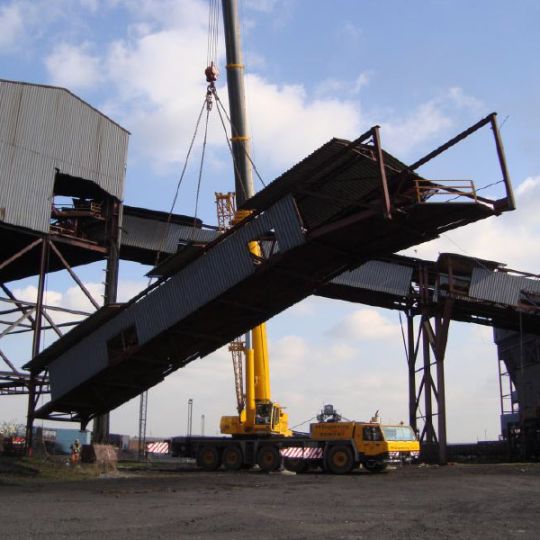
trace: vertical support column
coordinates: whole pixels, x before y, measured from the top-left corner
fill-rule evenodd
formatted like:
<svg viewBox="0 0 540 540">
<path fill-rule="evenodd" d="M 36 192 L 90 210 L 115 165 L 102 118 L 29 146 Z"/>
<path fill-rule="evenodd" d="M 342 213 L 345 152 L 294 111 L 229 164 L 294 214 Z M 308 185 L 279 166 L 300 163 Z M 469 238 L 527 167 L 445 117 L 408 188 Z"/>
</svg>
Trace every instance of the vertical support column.
<svg viewBox="0 0 540 540">
<path fill-rule="evenodd" d="M 119 240 L 120 229 L 119 225 L 121 209 L 121 203 L 112 197 L 107 203 L 107 226 L 108 250 L 104 294 L 104 306 L 116 302 L 117 297 L 119 262 Z M 104 443 L 108 441 L 110 430 L 110 415 L 107 413 L 94 419 L 92 434 L 92 441 L 95 443 Z"/>
<path fill-rule="evenodd" d="M 425 417 L 425 423 L 423 433 L 423 440 L 428 443 L 435 443 L 437 440 L 433 424 L 433 406 L 432 399 L 433 381 L 431 373 L 431 354 L 429 336 L 426 326 L 429 325 L 429 316 L 423 313 L 422 318 L 422 340 L 423 362 L 424 395 Z"/>
<path fill-rule="evenodd" d="M 147 414 L 148 396 L 148 392 L 146 391 L 140 394 L 139 424 L 138 444 L 138 455 L 139 459 L 143 459 L 146 454 L 146 424 Z"/>
<path fill-rule="evenodd" d="M 414 317 L 411 311 L 406 314 L 407 320 L 408 361 L 409 396 L 409 424 L 416 433 L 418 429 L 417 422 L 417 408 L 416 385 L 416 365 L 417 351 L 415 347 L 414 330 Z"/>
<path fill-rule="evenodd" d="M 448 338 L 449 327 L 451 319 L 451 314 L 453 306 L 453 300 L 447 299 L 444 304 L 442 315 L 436 317 L 434 343 L 434 347 L 437 364 L 437 400 L 438 422 L 439 456 L 439 464 L 447 464 L 447 442 L 446 419 L 445 380 L 445 372 L 444 368 L 445 356 Z"/>
<path fill-rule="evenodd" d="M 445 382 L 444 367 L 444 356 L 437 360 L 437 411 L 438 415 L 437 419 L 438 423 L 439 462 L 440 466 L 447 463 L 447 445 L 446 422 Z"/>
<path fill-rule="evenodd" d="M 32 358 L 36 357 L 40 352 L 44 297 L 45 287 L 45 279 L 47 271 L 47 264 L 49 252 L 49 240 L 48 236 L 44 235 L 42 240 L 38 287 L 36 303 L 36 311 L 33 331 L 32 354 Z M 36 392 L 37 380 L 38 372 L 31 370 L 28 385 L 29 392 L 27 413 L 26 436 L 26 454 L 30 457 L 32 453 L 33 437 L 33 426 L 35 410 L 39 396 Z"/>
<path fill-rule="evenodd" d="M 494 135 L 497 153 L 506 190 L 507 198 L 507 206 L 508 210 L 514 210 L 516 206 L 511 182 L 507 166 L 505 154 L 503 145 L 496 119 L 496 113 L 492 113 L 489 117 L 492 130 Z"/>
</svg>

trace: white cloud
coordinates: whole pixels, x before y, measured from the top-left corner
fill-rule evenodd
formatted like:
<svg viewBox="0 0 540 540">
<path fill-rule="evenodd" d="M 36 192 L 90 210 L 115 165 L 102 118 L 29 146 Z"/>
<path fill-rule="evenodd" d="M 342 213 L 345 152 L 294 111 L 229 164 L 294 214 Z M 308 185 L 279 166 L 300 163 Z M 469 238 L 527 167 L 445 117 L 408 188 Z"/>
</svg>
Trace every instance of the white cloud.
<svg viewBox="0 0 540 540">
<path fill-rule="evenodd" d="M 45 60 L 46 67 L 52 84 L 65 87 L 72 90 L 89 88 L 97 85 L 100 81 L 102 77 L 100 61 L 99 57 L 90 53 L 90 46 L 87 42 L 80 45 L 73 45 L 66 43 L 59 43 Z"/>
<path fill-rule="evenodd" d="M 357 96 L 363 88 L 367 86 L 371 80 L 371 76 L 370 72 L 366 71 L 361 73 L 353 80 L 349 80 L 329 78 L 325 79 L 318 83 L 315 89 L 315 95 L 319 98 L 340 96 L 343 98 L 349 98 L 352 96 Z"/>
<path fill-rule="evenodd" d="M 381 124 L 384 146 L 397 155 L 407 154 L 412 149 L 422 143 L 433 138 L 436 135 L 452 126 L 452 119 L 444 113 L 435 101 L 430 101 L 417 107 L 413 113 L 396 121 L 382 122 Z"/>
<path fill-rule="evenodd" d="M 253 10 L 265 13 L 269 13 L 273 12 L 276 6 L 279 2 L 279 0 L 245 0 L 245 6 Z"/>
<path fill-rule="evenodd" d="M 87 43 L 79 46 L 60 44 L 47 59 L 47 66 L 52 82 L 84 89 L 96 84 L 107 85 L 108 95 L 104 110 L 131 131 L 130 155 L 148 161 L 159 171 L 164 171 L 182 161 L 192 135 L 197 115 L 203 102 L 206 88 L 203 74 L 207 41 L 207 7 L 194 0 L 179 3 L 172 0 L 146 0 L 136 3 L 122 2 L 132 15 L 125 37 L 108 44 L 100 59 Z M 383 145 L 400 155 L 428 142 L 452 126 L 451 111 L 458 108 L 470 110 L 479 104 L 459 87 L 452 87 L 445 93 L 418 106 L 411 114 L 398 116 L 392 110 L 382 115 L 389 120 L 370 117 L 363 109 L 357 95 L 371 80 L 370 70 L 358 74 L 351 82 L 329 79 L 320 83 L 311 96 L 303 84 L 276 84 L 252 72 L 247 74 L 246 81 L 254 156 L 264 177 L 271 178 L 334 136 L 353 139 L 376 122 L 383 126 Z M 209 146 L 223 150 L 227 144 L 216 114 L 209 132 Z M 225 75 L 224 70 L 217 90 L 228 109 Z M 270 10 L 274 3 L 262 2 L 253 7 Z M 223 66 L 223 50 L 218 61 Z"/>
<path fill-rule="evenodd" d="M 385 114 L 393 119 L 380 122 L 382 130 L 381 136 L 384 148 L 402 158 L 410 155 L 411 151 L 430 143 L 441 134 L 448 132 L 453 127 L 457 109 L 462 109 L 467 115 L 476 117 L 485 108 L 481 102 L 475 98 L 467 95 L 460 87 L 453 87 L 423 104 L 418 105 L 413 112 L 405 116 L 400 115 L 396 117 L 391 111 Z"/>
<path fill-rule="evenodd" d="M 13 0 L 9 2 L 4 1 L 0 7 L 0 50 L 16 50 L 20 54 L 26 55 L 28 51 L 36 48 L 41 51 L 43 44 L 41 40 L 56 23 L 64 21 L 65 23 L 61 28 L 63 36 L 72 33 L 81 21 L 77 19 L 72 10 L 73 4 L 72 0 L 56 0 L 52 2 L 48 0 Z"/>
<path fill-rule="evenodd" d="M 352 89 L 353 94 L 358 94 L 362 88 L 366 87 L 370 83 L 371 79 L 371 72 L 366 71 L 359 74 L 354 82 Z"/>
<path fill-rule="evenodd" d="M 400 333 L 399 325 L 390 322 L 377 311 L 373 309 L 360 309 L 351 313 L 344 318 L 329 331 L 330 335 L 342 339 L 352 341 L 389 339 L 399 337 Z"/>
<path fill-rule="evenodd" d="M 23 16 L 20 5 L 15 4 L 0 6 L 0 28 L 2 29 L 0 33 L 0 53 L 2 48 L 9 48 L 21 38 L 24 29 Z"/>
<path fill-rule="evenodd" d="M 310 100 L 304 87 L 300 85 L 275 85 L 258 76 L 251 75 L 248 80 L 252 93 L 250 101 L 251 109 L 251 122 L 253 129 L 254 143 L 260 148 L 272 148 L 272 152 L 267 153 L 265 157 L 269 165 L 279 169 L 289 166 L 329 140 L 333 136 L 348 138 L 353 138 L 359 134 L 363 124 L 359 104 L 334 98 Z"/>
</svg>

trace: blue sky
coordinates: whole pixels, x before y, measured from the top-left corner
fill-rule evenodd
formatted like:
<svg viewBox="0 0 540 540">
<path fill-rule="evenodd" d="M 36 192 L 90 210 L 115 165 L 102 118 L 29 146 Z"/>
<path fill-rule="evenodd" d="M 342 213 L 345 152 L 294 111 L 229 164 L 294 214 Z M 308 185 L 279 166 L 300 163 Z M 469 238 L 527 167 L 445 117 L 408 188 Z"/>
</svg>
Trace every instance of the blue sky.
<svg viewBox="0 0 540 540">
<path fill-rule="evenodd" d="M 540 199 L 539 114 L 538 24 L 540 3 L 530 0 L 516 2 L 447 0 L 403 1 L 240 0 L 248 101 L 254 160 L 268 182 L 333 136 L 353 139 L 374 124 L 381 124 L 383 147 L 409 163 L 492 111 L 498 111 L 510 169 L 519 196 L 517 212 L 451 233 L 447 238 L 411 251 L 429 258 L 448 250 L 503 261 L 512 267 L 538 273 L 540 269 L 537 241 L 540 224 L 536 209 Z M 207 2 L 194 0 L 36 0 L 0 1 L 0 78 L 65 86 L 131 131 L 125 203 L 168 210 L 205 90 L 204 71 L 207 53 Z M 312 416 L 324 401 L 331 401 L 349 417 L 366 418 L 379 408 L 389 421 L 407 418 L 406 374 L 397 313 L 317 299 L 310 299 L 269 323 L 273 361 L 273 391 L 275 399 L 288 407 L 293 425 Z M 488 329 L 456 324 L 451 330 L 447 367 L 450 440 L 469 440 L 498 435 L 498 390 L 496 354 Z M 207 430 L 217 429 L 220 414 L 234 412 L 234 391 L 228 353 L 221 351 L 177 373 L 150 393 L 149 428 L 155 435 L 168 435 L 183 430 L 187 397 L 194 397 L 197 414 L 207 414 Z M 495 154 L 488 131 L 472 139 L 470 145 L 454 151 L 426 172 L 440 178 L 474 178 L 478 187 L 499 179 Z M 232 170 L 218 116 L 212 119 L 199 214 L 206 222 L 215 223 L 214 191 L 233 190 Z M 175 211 L 193 214 L 198 157 L 194 156 Z M 122 264 L 121 289 L 125 299 L 146 283 L 142 265 Z M 136 433 L 137 403 L 133 402 L 112 413 L 113 431 Z M 51 281 L 57 303 L 82 302 L 60 277 Z M 10 398 L 0 408 L 0 419 L 24 418 L 23 401 Z M 85 281 L 99 293 L 99 279 L 94 268 L 81 271 Z M 217 89 L 226 103 L 224 74 Z M 31 296 L 31 285 L 23 283 L 19 288 Z M 224 73 L 222 43 L 218 61 Z M 225 389 L 216 398 L 215 387 Z"/>
</svg>

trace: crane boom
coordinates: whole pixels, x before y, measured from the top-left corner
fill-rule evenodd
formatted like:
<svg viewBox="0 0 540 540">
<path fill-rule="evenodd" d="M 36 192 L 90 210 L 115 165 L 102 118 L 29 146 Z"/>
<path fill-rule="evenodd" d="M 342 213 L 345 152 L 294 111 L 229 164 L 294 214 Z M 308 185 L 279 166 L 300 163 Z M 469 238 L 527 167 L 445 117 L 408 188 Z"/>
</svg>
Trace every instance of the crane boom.
<svg viewBox="0 0 540 540">
<path fill-rule="evenodd" d="M 244 354 L 245 358 L 246 396 L 243 409 L 239 411 L 239 416 L 224 416 L 221 420 L 221 433 L 240 435 L 252 433 L 290 435 L 287 416 L 279 405 L 271 401 L 269 361 L 266 325 L 262 323 L 254 328 L 246 337 Z M 247 114 L 245 102 L 244 73 L 238 17 L 237 0 L 223 0 L 222 5 L 226 51 L 227 81 L 230 109 L 232 135 L 231 141 L 234 164 L 236 201 L 238 207 L 255 194 L 253 182 L 252 166 L 250 158 L 250 142 L 247 126 Z M 259 242 L 254 241 L 249 244 L 250 252 L 256 257 L 260 257 L 262 252 Z M 250 215 L 250 211 L 238 210 L 232 223 L 238 222 Z M 241 409 L 241 401 L 238 395 L 238 378 L 236 370 L 237 407 Z"/>
</svg>

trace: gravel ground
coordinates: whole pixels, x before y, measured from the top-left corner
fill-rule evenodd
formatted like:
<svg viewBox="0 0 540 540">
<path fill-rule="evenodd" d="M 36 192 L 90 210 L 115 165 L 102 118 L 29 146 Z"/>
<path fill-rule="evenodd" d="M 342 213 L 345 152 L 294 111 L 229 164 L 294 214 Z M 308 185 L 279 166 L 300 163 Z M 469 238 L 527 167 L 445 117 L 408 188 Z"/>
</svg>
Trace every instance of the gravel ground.
<svg viewBox="0 0 540 540">
<path fill-rule="evenodd" d="M 376 475 L 359 471 L 346 476 L 335 476 L 313 473 L 298 475 L 287 473 L 266 474 L 255 471 L 210 473 L 195 471 L 125 473 L 91 480 L 45 482 L 38 479 L 0 482 L 0 538 L 91 538 L 138 539 L 171 538 L 344 539 L 394 538 L 399 539 L 433 538 L 536 539 L 540 537 L 540 464 L 506 464 L 502 465 L 451 465 L 444 467 L 411 466 Z"/>
</svg>

